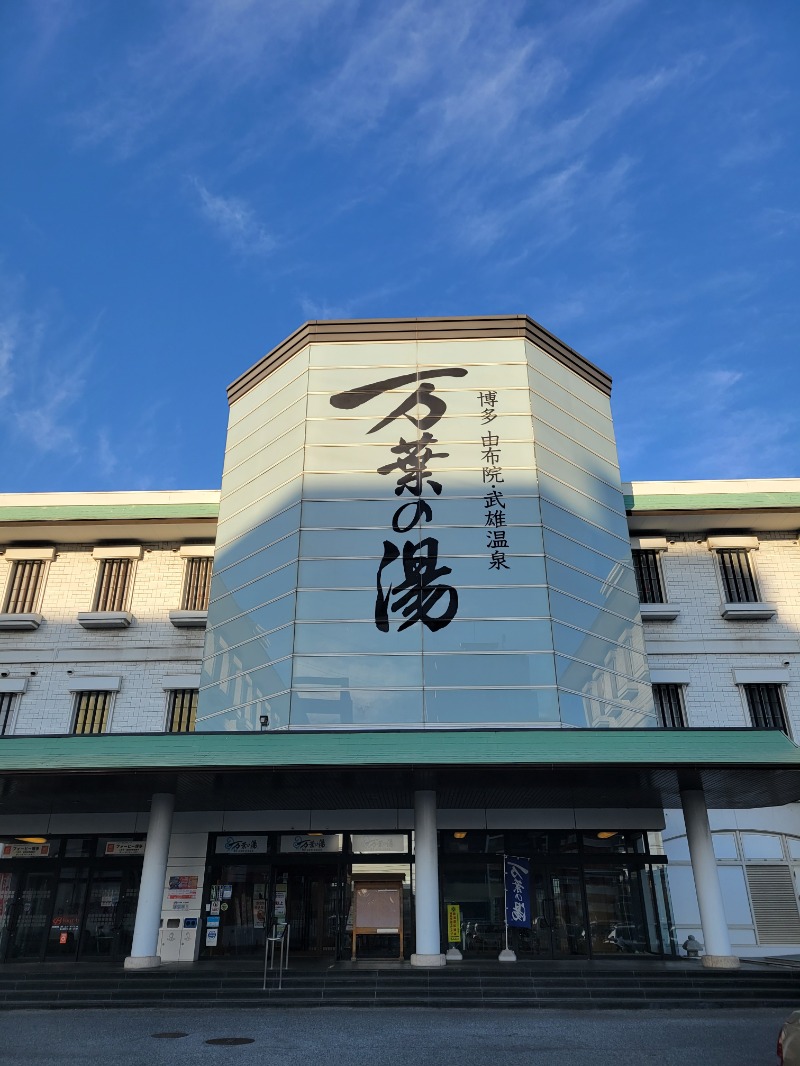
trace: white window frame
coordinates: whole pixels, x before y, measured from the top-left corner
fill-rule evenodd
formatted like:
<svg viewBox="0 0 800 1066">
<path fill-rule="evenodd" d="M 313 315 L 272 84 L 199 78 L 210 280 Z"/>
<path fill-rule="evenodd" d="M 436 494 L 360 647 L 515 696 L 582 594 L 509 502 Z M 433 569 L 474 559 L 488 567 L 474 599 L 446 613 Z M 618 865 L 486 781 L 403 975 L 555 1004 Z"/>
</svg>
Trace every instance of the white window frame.
<svg viewBox="0 0 800 1066">
<path fill-rule="evenodd" d="M 766 671 L 753 671 L 753 673 L 763 675 L 757 679 L 752 678 L 737 680 L 737 687 L 739 688 L 746 728 L 760 729 L 753 722 L 746 690 L 749 685 L 770 685 L 777 687 L 785 726 L 785 735 L 793 740 L 793 734 L 787 706 L 786 694 L 785 690 L 787 681 L 785 676 L 777 678 L 766 676 L 772 672 Z M 741 677 L 746 671 L 736 671 L 737 676 Z"/>
<path fill-rule="evenodd" d="M 216 547 L 212 544 L 204 544 L 202 545 L 183 545 L 179 551 L 179 555 L 184 561 L 183 573 L 180 596 L 180 610 L 195 610 L 195 608 L 187 608 L 183 606 L 187 590 L 191 561 L 195 559 L 212 559 L 211 565 L 213 570 L 213 559 Z M 209 601 L 210 599 L 210 589 L 211 573 L 209 579 Z M 205 608 L 196 608 L 207 612 L 208 603 Z"/>
<path fill-rule="evenodd" d="M 116 691 L 108 688 L 97 687 L 92 689 L 86 688 L 73 691 L 73 705 L 70 723 L 70 735 L 81 736 L 90 736 L 105 735 L 111 733 L 116 699 Z M 79 704 L 81 697 L 90 693 L 103 693 L 107 695 L 108 699 L 104 728 L 100 733 L 80 733 L 76 732 L 77 719 L 79 711 Z"/>
<path fill-rule="evenodd" d="M 142 559 L 143 549 L 141 545 L 113 545 L 94 547 L 92 554 L 97 564 L 91 604 L 88 612 L 96 614 L 117 613 L 115 611 L 128 612 L 131 606 L 133 590 L 136 578 L 137 564 Z M 101 609 L 95 606 L 98 600 L 103 569 L 103 563 L 123 560 L 128 561 L 130 565 L 123 603 L 121 607 L 115 610 Z"/>
<path fill-rule="evenodd" d="M 6 613 L 7 601 L 11 591 L 12 579 L 18 563 L 33 562 L 43 562 L 43 566 L 40 579 L 37 587 L 32 610 L 24 613 L 31 614 L 40 613 L 45 587 L 48 580 L 50 567 L 55 557 L 55 547 L 43 547 L 41 548 L 9 548 L 5 550 L 4 557 L 9 564 L 8 574 L 0 603 L 2 613 Z"/>
</svg>

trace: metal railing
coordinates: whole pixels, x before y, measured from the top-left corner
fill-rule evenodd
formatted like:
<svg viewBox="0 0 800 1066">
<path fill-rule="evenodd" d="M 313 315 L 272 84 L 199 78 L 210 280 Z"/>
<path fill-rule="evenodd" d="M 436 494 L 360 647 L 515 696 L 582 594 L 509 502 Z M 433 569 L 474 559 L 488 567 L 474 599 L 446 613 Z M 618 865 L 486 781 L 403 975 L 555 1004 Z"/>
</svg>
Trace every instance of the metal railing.
<svg viewBox="0 0 800 1066">
<path fill-rule="evenodd" d="M 278 990 L 282 990 L 282 978 L 284 969 L 288 970 L 289 962 L 290 932 L 290 924 L 273 925 L 272 933 L 266 937 L 265 942 L 264 968 L 263 975 L 263 991 L 267 986 L 267 972 L 275 967 L 275 947 L 279 945 L 278 980 Z"/>
</svg>

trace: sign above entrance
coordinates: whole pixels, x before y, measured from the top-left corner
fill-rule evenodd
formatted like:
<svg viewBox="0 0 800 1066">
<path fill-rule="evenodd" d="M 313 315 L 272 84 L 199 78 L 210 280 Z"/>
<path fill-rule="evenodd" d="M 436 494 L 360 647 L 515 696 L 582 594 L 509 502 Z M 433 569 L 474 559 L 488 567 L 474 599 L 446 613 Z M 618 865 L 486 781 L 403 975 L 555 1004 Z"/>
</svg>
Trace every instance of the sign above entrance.
<svg viewBox="0 0 800 1066">
<path fill-rule="evenodd" d="M 18 858 L 49 857 L 51 848 L 50 843 L 37 843 L 4 843 L 0 852 L 0 858 Z"/>
<path fill-rule="evenodd" d="M 104 853 L 107 856 L 138 856 L 144 854 L 145 846 L 145 840 L 116 840 L 106 842 Z"/>
<path fill-rule="evenodd" d="M 343 834 L 292 834 L 290 835 L 282 835 L 280 839 L 280 852 L 285 853 L 314 854 L 342 852 Z"/>
<path fill-rule="evenodd" d="M 241 855 L 246 854 L 259 854 L 268 852 L 268 836 L 251 834 L 242 836 L 226 835 L 217 836 L 216 847 L 216 853 Z"/>
<path fill-rule="evenodd" d="M 351 850 L 356 854 L 387 853 L 405 853 L 408 849 L 408 838 L 406 834 L 351 834 Z"/>
</svg>

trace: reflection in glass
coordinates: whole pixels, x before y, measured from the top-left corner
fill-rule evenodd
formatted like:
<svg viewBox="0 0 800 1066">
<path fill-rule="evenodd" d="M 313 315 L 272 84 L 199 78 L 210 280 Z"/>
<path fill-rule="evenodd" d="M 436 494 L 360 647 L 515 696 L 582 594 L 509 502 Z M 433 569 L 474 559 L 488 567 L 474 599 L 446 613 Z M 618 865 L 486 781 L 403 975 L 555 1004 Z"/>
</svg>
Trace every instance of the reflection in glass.
<svg viewBox="0 0 800 1066">
<path fill-rule="evenodd" d="M 712 834 L 712 839 L 715 856 L 719 860 L 734 860 L 738 858 L 738 854 L 735 833 L 722 833 L 716 832 Z"/>
<path fill-rule="evenodd" d="M 556 689 L 500 689 L 490 690 L 425 688 L 426 721 L 430 724 L 444 724 L 463 723 L 487 725 L 516 724 L 548 725 L 558 722 Z"/>
<path fill-rule="evenodd" d="M 617 561 L 630 562 L 630 543 L 626 529 L 624 538 L 614 535 L 605 529 L 585 521 L 562 506 L 558 506 L 546 499 L 540 499 L 543 525 L 557 533 L 569 538 Z"/>
<path fill-rule="evenodd" d="M 426 686 L 485 686 L 489 687 L 551 685 L 555 683 L 552 655 L 548 652 L 536 654 L 484 654 L 472 652 L 461 654 L 456 653 L 443 655 L 427 654 L 424 661 L 424 678 Z"/>
<path fill-rule="evenodd" d="M 378 630 L 373 621 L 349 622 L 345 625 L 338 621 L 312 622 L 298 622 L 295 627 L 294 654 L 347 653 L 384 653 L 388 645 L 396 653 L 420 653 L 422 638 L 417 626 L 398 632 L 399 622 L 391 621 L 389 634 Z"/>
<path fill-rule="evenodd" d="M 606 471 L 597 471 L 597 463 L 592 464 L 592 456 L 583 449 L 573 446 L 566 456 L 557 455 L 539 443 L 536 452 L 538 470 L 548 475 L 609 508 L 619 512 L 624 512 L 624 500 L 619 483 L 609 484 L 602 476 Z M 598 476 L 583 467 L 594 465 Z"/>
<path fill-rule="evenodd" d="M 236 595 L 247 586 L 253 586 L 275 572 L 296 560 L 298 555 L 299 537 L 296 532 L 272 544 L 263 551 L 255 553 L 231 566 L 222 572 L 214 574 L 209 609 L 214 612 L 213 603 L 227 595 Z"/>
<path fill-rule="evenodd" d="M 605 868 L 586 868 L 585 878 L 591 945 L 594 954 L 638 954 L 659 952 L 659 935 L 643 906 L 642 871 L 630 869 L 622 865 Z"/>
<path fill-rule="evenodd" d="M 549 620 L 504 620 L 500 621 L 474 620 L 457 620 L 438 632 L 423 631 L 422 642 L 427 653 L 442 651 L 486 652 L 491 651 L 548 651 L 551 644 L 551 630 Z"/>
<path fill-rule="evenodd" d="M 255 554 L 268 550 L 269 546 L 285 537 L 299 528 L 301 509 L 300 504 L 295 504 L 252 529 L 245 535 L 217 549 L 214 561 L 214 573 L 215 577 L 224 575 L 228 568 Z M 225 577 L 226 583 L 230 584 Z"/>
<path fill-rule="evenodd" d="M 420 687 L 422 683 L 421 662 L 419 655 L 388 655 L 309 656 L 301 655 L 295 656 L 294 686 L 301 687 L 327 683 L 328 679 L 335 678 L 337 684 L 343 687 L 376 688 Z"/>
<path fill-rule="evenodd" d="M 561 711 L 561 720 L 564 725 L 582 728 L 618 728 L 657 727 L 658 723 L 654 713 L 649 714 L 634 703 L 623 705 L 595 698 L 591 696 L 567 692 L 562 687 L 559 691 L 559 700 Z"/>
<path fill-rule="evenodd" d="M 783 854 L 780 835 L 761 833 L 741 833 L 741 840 L 745 858 L 750 860 L 763 859 L 783 859 Z"/>
<path fill-rule="evenodd" d="M 334 684 L 332 679 L 328 679 L 328 688 L 322 684 L 307 688 L 296 688 L 292 694 L 291 715 L 291 728 L 311 728 L 323 726 L 350 726 L 383 728 L 394 726 L 421 726 L 423 722 L 422 690 L 349 690 Z"/>
</svg>

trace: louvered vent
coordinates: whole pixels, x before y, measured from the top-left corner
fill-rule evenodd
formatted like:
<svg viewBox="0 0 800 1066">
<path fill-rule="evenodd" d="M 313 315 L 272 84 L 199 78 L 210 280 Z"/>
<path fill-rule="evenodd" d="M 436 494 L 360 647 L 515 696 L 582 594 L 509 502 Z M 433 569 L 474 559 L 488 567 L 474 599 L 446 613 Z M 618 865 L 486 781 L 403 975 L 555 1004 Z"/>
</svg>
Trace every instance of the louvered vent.
<svg viewBox="0 0 800 1066">
<path fill-rule="evenodd" d="M 746 870 L 759 944 L 800 944 L 800 915 L 791 872 L 787 866 L 774 864 L 758 865 L 747 865 Z"/>
</svg>

